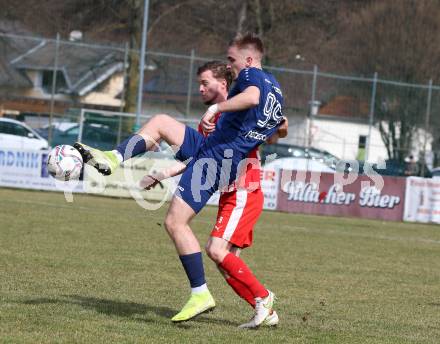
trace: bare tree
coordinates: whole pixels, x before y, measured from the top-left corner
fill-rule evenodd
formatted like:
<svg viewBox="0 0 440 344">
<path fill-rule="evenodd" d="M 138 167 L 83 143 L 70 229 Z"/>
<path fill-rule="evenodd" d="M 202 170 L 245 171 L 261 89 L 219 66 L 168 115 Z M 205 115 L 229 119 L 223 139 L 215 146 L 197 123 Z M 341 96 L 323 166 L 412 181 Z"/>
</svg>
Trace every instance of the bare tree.
<svg viewBox="0 0 440 344">
<path fill-rule="evenodd" d="M 440 23 L 438 19 L 440 15 L 440 9 L 436 0 L 419 1 L 413 0 L 395 0 L 391 2 L 377 2 L 349 17 L 340 30 L 341 34 L 336 45 L 341 63 L 339 67 L 356 75 L 363 75 L 372 76 L 374 72 L 378 72 L 380 78 L 385 79 L 397 80 L 407 83 L 427 84 L 430 79 L 438 80 L 440 76 L 440 71 L 437 66 L 440 55 Z M 375 108 L 375 117 L 390 158 L 402 161 L 410 150 L 413 137 L 416 130 L 424 126 L 424 116 L 426 109 L 427 91 L 408 87 L 400 87 L 379 83 Z M 365 94 L 370 95 L 369 89 Z"/>
</svg>

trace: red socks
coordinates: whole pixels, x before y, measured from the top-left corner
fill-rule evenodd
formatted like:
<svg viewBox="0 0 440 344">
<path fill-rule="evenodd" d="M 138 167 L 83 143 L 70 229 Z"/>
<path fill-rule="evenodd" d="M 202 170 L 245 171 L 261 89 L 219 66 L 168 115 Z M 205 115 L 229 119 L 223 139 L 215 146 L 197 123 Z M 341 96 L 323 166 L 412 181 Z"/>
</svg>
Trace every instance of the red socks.
<svg viewBox="0 0 440 344">
<path fill-rule="evenodd" d="M 247 302 L 254 308 L 256 303 L 253 295 L 247 287 L 242 283 L 236 279 L 230 276 L 225 279 L 226 281 L 237 294 Z"/>
<path fill-rule="evenodd" d="M 263 298 L 267 297 L 268 293 L 266 289 L 256 278 L 251 271 L 243 261 L 238 257 L 231 253 L 230 253 L 225 256 L 223 261 L 220 265 L 221 268 L 226 271 L 227 274 L 243 284 L 248 289 L 251 294 L 253 298 L 258 297 Z M 244 296 L 235 289 L 227 279 L 228 282 L 238 294 L 246 300 L 248 296 Z M 239 287 L 239 291 L 243 289 Z"/>
</svg>

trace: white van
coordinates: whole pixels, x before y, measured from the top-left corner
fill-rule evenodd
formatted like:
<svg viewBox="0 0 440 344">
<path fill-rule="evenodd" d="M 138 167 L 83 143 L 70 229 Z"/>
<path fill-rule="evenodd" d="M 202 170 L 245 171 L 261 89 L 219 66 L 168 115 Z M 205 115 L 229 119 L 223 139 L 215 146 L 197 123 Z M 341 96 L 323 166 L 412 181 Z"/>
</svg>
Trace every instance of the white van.
<svg viewBox="0 0 440 344">
<path fill-rule="evenodd" d="M 30 127 L 23 123 L 15 120 L 4 118 L 0 118 L 0 149 L 13 149 L 36 150 L 48 149 L 48 141 L 42 137 Z"/>
</svg>

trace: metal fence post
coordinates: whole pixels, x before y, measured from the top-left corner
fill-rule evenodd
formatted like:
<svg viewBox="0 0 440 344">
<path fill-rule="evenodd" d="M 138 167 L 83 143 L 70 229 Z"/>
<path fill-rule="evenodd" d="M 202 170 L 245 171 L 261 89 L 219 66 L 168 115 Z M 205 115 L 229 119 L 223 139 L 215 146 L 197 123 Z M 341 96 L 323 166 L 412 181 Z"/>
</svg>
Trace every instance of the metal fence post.
<svg viewBox="0 0 440 344">
<path fill-rule="evenodd" d="M 311 134 L 313 123 L 313 116 L 317 114 L 316 112 L 315 114 L 315 107 L 317 106 L 316 101 L 316 90 L 317 84 L 318 66 L 314 64 L 313 72 L 312 91 L 310 104 L 309 113 L 309 120 L 307 134 L 307 147 L 310 148 L 312 143 L 312 132 Z"/>
<path fill-rule="evenodd" d="M 134 130 L 137 131 L 140 127 L 140 118 L 142 110 L 143 84 L 144 80 L 145 58 L 147 42 L 147 37 L 148 33 L 147 33 L 149 9 L 149 0 L 144 0 L 143 23 L 142 29 L 141 46 L 140 56 L 139 73 L 139 79 L 137 101 L 137 108 L 136 115 L 135 126 Z"/>
<path fill-rule="evenodd" d="M 53 75 L 52 86 L 51 94 L 50 109 L 49 119 L 48 138 L 48 143 L 49 147 L 51 145 L 52 137 L 52 125 L 54 109 L 55 98 L 56 88 L 56 83 L 58 67 L 59 51 L 60 38 L 60 34 L 58 33 L 57 32 L 55 48 L 54 65 Z"/>
<path fill-rule="evenodd" d="M 374 74 L 372 90 L 370 105 L 369 122 L 369 128 L 368 133 L 366 150 L 365 159 L 366 162 L 369 161 L 370 156 L 371 144 L 371 136 L 374 120 L 375 108 L 374 110 L 376 98 L 377 84 L 378 74 L 376 71 Z"/>
<path fill-rule="evenodd" d="M 85 118 L 84 114 L 85 110 L 83 109 L 81 109 L 80 114 L 79 126 L 78 137 L 78 142 L 82 142 L 83 134 L 84 122 Z"/>
<path fill-rule="evenodd" d="M 423 163 L 421 167 L 421 175 L 423 178 L 425 174 L 426 156 L 426 150 L 427 140 L 430 118 L 431 110 L 432 90 L 433 80 L 431 79 L 429 80 L 428 89 L 428 95 L 426 113 L 425 120 L 425 124 L 423 150 L 423 156 L 422 161 Z"/>
<path fill-rule="evenodd" d="M 126 42 L 125 47 L 124 57 L 123 68 L 123 86 L 122 90 L 121 99 L 120 112 L 123 112 L 125 103 L 124 105 L 126 90 L 127 74 L 128 58 L 129 48 L 129 44 L 130 43 Z M 117 144 L 119 144 L 121 140 L 122 126 L 122 118 L 123 117 L 119 116 L 118 130 L 117 139 Z"/>
<path fill-rule="evenodd" d="M 186 110 L 185 117 L 188 117 L 190 112 L 191 106 L 192 85 L 193 77 L 193 73 L 195 54 L 195 50 L 193 49 L 191 50 L 190 65 L 188 79 L 187 97 Z"/>
</svg>

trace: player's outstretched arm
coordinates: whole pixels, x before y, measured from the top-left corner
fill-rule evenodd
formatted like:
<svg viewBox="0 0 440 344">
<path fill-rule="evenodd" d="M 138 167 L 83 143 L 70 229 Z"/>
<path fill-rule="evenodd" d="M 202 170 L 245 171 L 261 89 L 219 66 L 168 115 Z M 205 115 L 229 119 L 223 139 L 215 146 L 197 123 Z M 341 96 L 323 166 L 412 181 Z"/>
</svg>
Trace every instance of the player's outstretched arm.
<svg viewBox="0 0 440 344">
<path fill-rule="evenodd" d="M 232 112 L 245 110 L 259 105 L 260 99 L 260 91 L 258 87 L 254 86 L 249 86 L 242 92 L 227 100 L 223 102 L 218 103 L 218 112 Z"/>
<path fill-rule="evenodd" d="M 140 182 L 140 188 L 148 190 L 152 188 L 163 180 L 181 174 L 185 170 L 186 166 L 183 162 L 178 162 L 170 167 L 157 172 L 153 174 L 149 174 L 143 177 L 143 178 Z"/>
<path fill-rule="evenodd" d="M 245 110 L 256 106 L 259 104 L 260 96 L 260 91 L 258 87 L 254 86 L 248 86 L 244 91 L 229 99 L 223 102 L 210 106 L 202 118 L 201 122 L 203 130 L 208 133 L 212 132 L 216 126 L 213 122 L 216 113 L 223 112 L 232 112 Z"/>
</svg>

